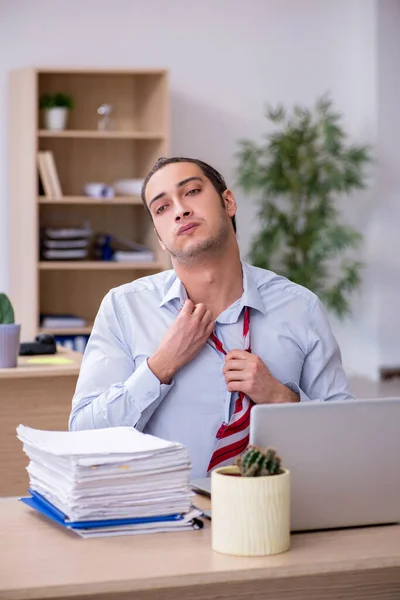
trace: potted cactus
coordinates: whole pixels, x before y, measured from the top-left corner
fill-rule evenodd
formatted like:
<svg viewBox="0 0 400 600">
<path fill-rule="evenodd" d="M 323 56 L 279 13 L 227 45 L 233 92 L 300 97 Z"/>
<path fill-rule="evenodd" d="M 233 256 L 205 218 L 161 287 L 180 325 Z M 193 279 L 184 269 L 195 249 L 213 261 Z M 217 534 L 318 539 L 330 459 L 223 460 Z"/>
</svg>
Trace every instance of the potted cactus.
<svg viewBox="0 0 400 600">
<path fill-rule="evenodd" d="M 254 556 L 275 554 L 287 551 L 290 546 L 290 474 L 288 470 L 281 467 L 281 459 L 272 448 L 265 449 L 250 444 L 245 452 L 235 461 L 235 465 L 215 469 L 211 474 L 212 530 L 212 550 L 227 554 Z"/>
<path fill-rule="evenodd" d="M 14 311 L 11 303 L 9 299 L 4 293 L 0 293 L 0 368 L 13 368 L 17 366 L 17 360 L 19 352 L 20 336 L 20 325 L 14 323 Z"/>
</svg>

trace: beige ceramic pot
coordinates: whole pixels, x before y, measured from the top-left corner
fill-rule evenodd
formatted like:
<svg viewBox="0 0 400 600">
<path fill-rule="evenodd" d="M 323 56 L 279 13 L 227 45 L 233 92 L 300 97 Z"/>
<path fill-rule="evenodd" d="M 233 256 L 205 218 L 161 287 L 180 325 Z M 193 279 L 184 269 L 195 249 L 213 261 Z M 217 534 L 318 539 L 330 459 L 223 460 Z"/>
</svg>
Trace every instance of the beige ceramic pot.
<svg viewBox="0 0 400 600">
<path fill-rule="evenodd" d="M 290 472 L 284 468 L 282 474 L 269 476 L 255 477 L 241 477 L 239 468 L 235 466 L 216 468 L 211 474 L 212 532 L 212 549 L 218 552 L 235 555 L 254 556 L 277 554 L 287 551 L 290 547 Z"/>
</svg>

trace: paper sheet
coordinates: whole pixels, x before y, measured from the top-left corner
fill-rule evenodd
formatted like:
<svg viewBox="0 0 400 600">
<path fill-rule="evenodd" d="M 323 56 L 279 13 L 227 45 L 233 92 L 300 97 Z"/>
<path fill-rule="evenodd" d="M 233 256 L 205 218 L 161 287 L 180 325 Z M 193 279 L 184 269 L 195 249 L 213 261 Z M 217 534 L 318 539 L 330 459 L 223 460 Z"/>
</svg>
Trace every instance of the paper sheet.
<svg viewBox="0 0 400 600">
<path fill-rule="evenodd" d="M 69 521 L 103 521 L 109 519 L 154 517 L 187 513 L 190 509 L 193 495 L 190 485 L 190 459 L 186 448 L 181 444 L 142 433 L 131 427 L 120 427 L 80 431 L 42 431 L 19 425 L 17 429 L 17 434 L 30 461 L 28 467 L 31 493 L 38 493 L 42 499 L 66 516 Z"/>
<path fill-rule="evenodd" d="M 40 356 L 40 357 L 31 358 L 27 359 L 27 363 L 32 364 L 47 364 L 58 365 L 73 364 L 74 360 L 69 358 L 63 357 L 52 356 L 44 357 Z"/>
</svg>

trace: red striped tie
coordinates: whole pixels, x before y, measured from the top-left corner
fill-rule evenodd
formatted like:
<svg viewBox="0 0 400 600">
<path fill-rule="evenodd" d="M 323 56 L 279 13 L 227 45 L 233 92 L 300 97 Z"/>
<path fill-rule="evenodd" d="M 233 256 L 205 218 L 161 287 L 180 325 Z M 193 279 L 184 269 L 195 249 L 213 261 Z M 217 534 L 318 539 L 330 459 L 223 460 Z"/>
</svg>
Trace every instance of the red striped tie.
<svg viewBox="0 0 400 600">
<path fill-rule="evenodd" d="M 212 456 L 207 470 L 210 471 L 216 467 L 225 464 L 232 464 L 232 459 L 242 453 L 246 448 L 249 442 L 249 433 L 250 413 L 253 403 L 243 392 L 239 392 L 238 396 L 236 400 L 235 409 L 229 423 L 223 423 L 216 434 L 217 444 Z M 245 307 L 244 313 L 243 328 L 244 348 L 251 353 L 250 334 L 250 313 L 248 307 Z M 213 333 L 211 339 L 217 350 L 225 355 L 227 354 L 221 342 Z"/>
</svg>

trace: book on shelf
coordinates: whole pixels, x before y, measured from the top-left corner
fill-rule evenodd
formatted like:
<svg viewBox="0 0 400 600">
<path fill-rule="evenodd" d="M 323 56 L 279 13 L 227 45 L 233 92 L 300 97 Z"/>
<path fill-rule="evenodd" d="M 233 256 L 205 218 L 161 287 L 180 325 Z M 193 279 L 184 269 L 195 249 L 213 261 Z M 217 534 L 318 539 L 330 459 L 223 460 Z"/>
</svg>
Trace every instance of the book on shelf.
<svg viewBox="0 0 400 600">
<path fill-rule="evenodd" d="M 41 183 L 43 188 L 44 194 L 47 198 L 52 198 L 53 194 L 53 190 L 47 164 L 45 160 L 45 152 L 38 152 L 37 161 L 38 169 Z"/>
<path fill-rule="evenodd" d="M 57 333 L 54 337 L 56 344 L 68 349 L 74 351 L 84 354 L 89 338 L 89 334 L 71 334 Z"/>
<path fill-rule="evenodd" d="M 43 238 L 46 239 L 62 240 L 85 239 L 89 239 L 93 233 L 90 225 L 87 223 L 80 227 L 45 227 L 43 230 Z"/>
<path fill-rule="evenodd" d="M 153 262 L 155 259 L 155 254 L 151 249 L 143 245 L 125 238 L 109 234 L 97 234 L 95 242 L 95 257 L 101 260 L 110 260 L 117 262 Z"/>
<path fill-rule="evenodd" d="M 70 250 L 73 249 L 83 249 L 87 248 L 89 244 L 89 239 L 60 240 L 53 240 L 45 238 L 43 240 L 43 246 L 49 249 L 65 250 L 66 249 Z"/>
<path fill-rule="evenodd" d="M 65 260 L 80 259 L 84 259 L 88 257 L 88 249 L 74 249 L 54 250 L 48 249 L 50 250 L 43 250 L 42 255 L 45 260 Z"/>
<path fill-rule="evenodd" d="M 39 173 L 46 198 L 55 199 L 61 199 L 63 195 L 54 158 L 53 152 L 49 151 L 39 151 L 37 160 Z"/>
<path fill-rule="evenodd" d="M 56 344 L 73 351 L 83 354 L 84 352 L 90 336 L 90 334 L 82 334 L 60 333 L 60 332 L 56 334 L 55 333 L 54 337 Z M 63 328 L 59 328 L 60 330 Z"/>
<path fill-rule="evenodd" d="M 40 248 L 41 256 L 44 260 L 70 260 L 87 259 L 89 255 L 90 245 L 90 240 L 92 233 L 89 223 L 85 223 L 80 227 L 42 227 L 41 232 Z"/>
<path fill-rule="evenodd" d="M 41 314 L 40 317 L 41 326 L 48 329 L 55 328 L 74 328 L 84 327 L 87 325 L 87 321 L 83 318 L 72 314 Z"/>
<path fill-rule="evenodd" d="M 117 262 L 136 262 L 134 261 L 141 262 L 154 262 L 154 253 L 150 251 L 116 251 L 113 255 L 113 260 Z"/>
<path fill-rule="evenodd" d="M 53 198 L 57 199 L 61 199 L 63 195 L 55 163 L 54 156 L 53 152 L 49 151 L 46 151 L 45 156 L 46 163 L 47 163 L 51 181 L 52 183 L 53 194 Z"/>
</svg>

